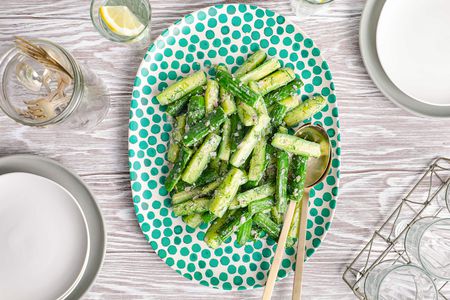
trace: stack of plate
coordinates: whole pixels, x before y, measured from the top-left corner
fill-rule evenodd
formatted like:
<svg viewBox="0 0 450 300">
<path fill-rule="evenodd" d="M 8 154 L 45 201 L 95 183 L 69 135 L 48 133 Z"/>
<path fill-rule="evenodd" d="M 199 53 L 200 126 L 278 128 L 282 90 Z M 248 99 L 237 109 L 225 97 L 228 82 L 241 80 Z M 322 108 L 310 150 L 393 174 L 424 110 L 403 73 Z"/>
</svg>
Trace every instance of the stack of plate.
<svg viewBox="0 0 450 300">
<path fill-rule="evenodd" d="M 0 158 L 0 298 L 16 300 L 25 299 L 79 299 L 93 282 L 102 264 L 105 248 L 105 233 L 103 221 L 100 211 L 91 193 L 77 176 L 53 161 L 33 156 L 20 155 Z"/>
<path fill-rule="evenodd" d="M 450 117 L 450 16 L 450 0 L 368 0 L 362 16 L 360 32 L 360 46 L 363 59 L 369 74 L 382 92 L 395 103 L 409 111 L 422 116 L 443 117 Z"/>
</svg>

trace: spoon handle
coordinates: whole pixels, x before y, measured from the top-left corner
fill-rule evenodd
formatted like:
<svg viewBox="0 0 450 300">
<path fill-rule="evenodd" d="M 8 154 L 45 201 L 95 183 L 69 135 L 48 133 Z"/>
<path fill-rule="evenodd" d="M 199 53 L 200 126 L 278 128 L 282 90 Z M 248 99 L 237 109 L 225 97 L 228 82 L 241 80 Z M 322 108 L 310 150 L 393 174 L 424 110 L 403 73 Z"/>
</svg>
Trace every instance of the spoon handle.
<svg viewBox="0 0 450 300">
<path fill-rule="evenodd" d="M 304 262 L 305 255 L 306 233 L 306 227 L 308 214 L 309 188 L 306 188 L 304 191 L 302 200 L 301 205 L 301 212 L 299 226 L 300 226 L 297 244 L 297 255 L 295 272 L 294 279 L 294 284 L 292 296 L 292 300 L 300 300 L 302 291 L 302 282 Z"/>
<path fill-rule="evenodd" d="M 271 299 L 272 294 L 277 277 L 278 272 L 282 259 L 285 249 L 286 242 L 294 214 L 295 208 L 297 202 L 293 201 L 290 201 L 285 217 L 283 224 L 282 230 L 278 240 L 276 252 L 269 272 L 268 279 L 266 283 L 263 295 L 263 300 L 267 300 Z"/>
</svg>

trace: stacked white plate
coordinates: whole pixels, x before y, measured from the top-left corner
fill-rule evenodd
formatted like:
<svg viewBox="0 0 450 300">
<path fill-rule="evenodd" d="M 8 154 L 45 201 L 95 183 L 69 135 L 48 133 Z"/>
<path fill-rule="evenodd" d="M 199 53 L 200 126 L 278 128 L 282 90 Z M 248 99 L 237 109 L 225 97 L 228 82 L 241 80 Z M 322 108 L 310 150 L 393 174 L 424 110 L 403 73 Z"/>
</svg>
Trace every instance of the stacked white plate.
<svg viewBox="0 0 450 300">
<path fill-rule="evenodd" d="M 89 235 L 86 220 L 76 200 L 63 188 L 52 181 L 39 176 L 27 173 L 11 173 L 0 176 L 0 241 L 0 294 L 7 299 L 61 299 L 71 292 L 83 274 L 86 266 L 89 250 Z"/>
<path fill-rule="evenodd" d="M 101 265 L 104 253 L 105 237 L 102 218 L 93 198 L 79 179 L 61 166 L 49 160 L 31 156 L 13 156 L 0 159 L 0 299 L 21 300 L 77 299 L 88 289 Z"/>
<path fill-rule="evenodd" d="M 450 0 L 368 0 L 361 20 L 360 37 L 361 52 L 369 74 L 383 93 L 398 105 L 416 114 L 437 117 L 450 117 Z"/>
</svg>

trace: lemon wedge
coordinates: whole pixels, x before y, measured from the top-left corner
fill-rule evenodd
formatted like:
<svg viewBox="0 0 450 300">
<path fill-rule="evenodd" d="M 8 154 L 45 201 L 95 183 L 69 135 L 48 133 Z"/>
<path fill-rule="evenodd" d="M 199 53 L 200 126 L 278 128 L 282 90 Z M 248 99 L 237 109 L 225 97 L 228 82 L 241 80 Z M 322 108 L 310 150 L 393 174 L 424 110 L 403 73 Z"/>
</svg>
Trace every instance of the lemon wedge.
<svg viewBox="0 0 450 300">
<path fill-rule="evenodd" d="M 139 35 L 143 31 L 145 27 L 132 12 L 127 6 L 101 6 L 99 10 L 100 15 L 103 21 L 113 33 L 123 36 L 131 37 Z"/>
</svg>

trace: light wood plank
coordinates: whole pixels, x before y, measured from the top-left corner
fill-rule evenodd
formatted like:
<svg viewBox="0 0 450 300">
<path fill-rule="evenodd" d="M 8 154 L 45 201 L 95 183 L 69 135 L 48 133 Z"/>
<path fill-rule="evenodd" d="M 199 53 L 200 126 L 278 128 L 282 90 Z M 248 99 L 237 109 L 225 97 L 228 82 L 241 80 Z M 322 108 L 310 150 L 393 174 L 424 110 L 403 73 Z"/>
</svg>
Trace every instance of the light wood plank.
<svg viewBox="0 0 450 300">
<path fill-rule="evenodd" d="M 147 243 L 139 229 L 133 210 L 128 177 L 127 150 L 127 133 L 128 109 L 134 76 L 145 50 L 138 51 L 106 41 L 92 27 L 89 16 L 89 1 L 57 0 L 3 0 L 0 9 L 0 52 L 7 50 L 14 35 L 47 38 L 64 46 L 81 62 L 87 64 L 104 80 L 110 91 L 112 103 L 107 119 L 92 133 L 60 132 L 53 129 L 36 129 L 20 127 L 0 113 L 0 156 L 18 153 L 32 153 L 56 159 L 82 176 L 96 196 L 104 214 L 108 229 L 108 244 L 105 264 L 96 282 L 84 299 L 212 299 L 259 299 L 263 289 L 238 292 L 226 292 L 201 286 L 180 276 L 161 261 Z M 353 299 L 352 293 L 340 278 L 345 267 L 365 243 L 375 227 L 379 225 L 429 162 L 438 155 L 450 156 L 450 121 L 418 118 L 398 108 L 382 95 L 367 75 L 359 52 L 358 35 L 360 16 L 364 4 L 364 0 L 338 0 L 331 7 L 315 16 L 299 20 L 291 14 L 289 0 L 273 1 L 244 1 L 272 9 L 287 16 L 312 37 L 322 50 L 329 63 L 337 89 L 342 131 L 342 163 L 340 196 L 334 220 L 330 232 L 318 251 L 305 266 L 303 293 L 305 299 Z M 223 1 L 189 0 L 152 0 L 153 16 L 152 23 L 154 38 L 172 23 L 191 11 Z M 292 285 L 292 276 L 276 284 L 274 299 L 289 298 Z"/>
</svg>

